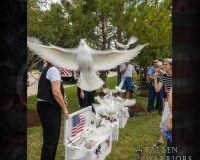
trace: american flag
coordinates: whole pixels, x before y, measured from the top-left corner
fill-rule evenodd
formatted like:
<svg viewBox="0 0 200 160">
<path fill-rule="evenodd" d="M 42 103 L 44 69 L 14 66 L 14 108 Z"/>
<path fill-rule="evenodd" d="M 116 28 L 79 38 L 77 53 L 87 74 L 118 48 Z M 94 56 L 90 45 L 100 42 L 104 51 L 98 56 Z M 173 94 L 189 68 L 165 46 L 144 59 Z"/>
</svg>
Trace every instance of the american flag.
<svg viewBox="0 0 200 160">
<path fill-rule="evenodd" d="M 72 117 L 72 127 L 73 125 L 72 130 L 72 135 L 71 136 L 73 137 L 77 135 L 78 133 L 82 131 L 86 123 L 86 120 L 84 114 L 78 114 Z"/>
</svg>

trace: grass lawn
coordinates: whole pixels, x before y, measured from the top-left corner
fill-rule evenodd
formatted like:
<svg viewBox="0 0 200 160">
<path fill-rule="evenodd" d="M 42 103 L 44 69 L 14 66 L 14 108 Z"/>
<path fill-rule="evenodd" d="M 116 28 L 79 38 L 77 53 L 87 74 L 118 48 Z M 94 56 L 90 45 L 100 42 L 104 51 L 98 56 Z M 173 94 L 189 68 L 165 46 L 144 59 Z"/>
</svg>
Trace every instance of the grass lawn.
<svg viewBox="0 0 200 160">
<path fill-rule="evenodd" d="M 151 115 L 147 116 L 145 112 L 138 113 L 138 117 L 129 118 L 124 128 L 119 130 L 119 136 L 118 141 L 112 142 L 112 151 L 106 158 L 106 160 L 136 160 L 136 148 L 140 147 L 143 149 L 142 156 L 142 160 L 151 159 L 149 158 L 156 159 L 164 159 L 166 147 L 166 138 L 164 144 L 157 148 L 152 146 L 159 138 L 159 125 L 161 118 L 157 111 L 153 111 Z M 27 149 L 28 149 L 27 154 L 27 160 L 39 160 L 40 158 L 42 142 L 42 129 L 40 125 L 39 127 L 27 128 L 27 144 L 28 142 Z M 68 104 L 68 110 L 70 114 L 80 109 L 77 97 L 76 86 L 65 88 L 65 93 L 67 94 Z M 57 150 L 56 160 L 64 160 L 64 153 L 65 149 L 63 143 L 63 136 L 64 128 L 63 126 L 64 118 L 63 118 L 60 138 L 59 143 Z M 27 104 L 28 110 L 36 110 L 36 104 L 37 100 L 36 96 L 28 96 L 27 99 Z M 108 89 L 113 89 L 117 82 L 117 76 L 107 78 L 106 84 Z M 136 102 L 141 104 L 146 110 L 148 98 L 140 97 L 136 97 Z M 139 77 L 135 74 L 135 79 L 137 80 L 137 84 L 139 84 Z M 142 92 L 142 90 L 139 90 L 138 93 Z"/>
</svg>

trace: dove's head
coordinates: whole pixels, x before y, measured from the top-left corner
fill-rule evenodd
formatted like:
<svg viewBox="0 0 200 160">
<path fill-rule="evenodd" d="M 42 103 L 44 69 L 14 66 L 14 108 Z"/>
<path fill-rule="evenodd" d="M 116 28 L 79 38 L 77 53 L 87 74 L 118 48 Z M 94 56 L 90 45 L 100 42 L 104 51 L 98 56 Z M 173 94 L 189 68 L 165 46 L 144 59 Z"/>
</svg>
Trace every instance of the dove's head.
<svg viewBox="0 0 200 160">
<path fill-rule="evenodd" d="M 81 45 L 87 44 L 86 43 L 85 39 L 81 39 L 80 42 Z"/>
</svg>

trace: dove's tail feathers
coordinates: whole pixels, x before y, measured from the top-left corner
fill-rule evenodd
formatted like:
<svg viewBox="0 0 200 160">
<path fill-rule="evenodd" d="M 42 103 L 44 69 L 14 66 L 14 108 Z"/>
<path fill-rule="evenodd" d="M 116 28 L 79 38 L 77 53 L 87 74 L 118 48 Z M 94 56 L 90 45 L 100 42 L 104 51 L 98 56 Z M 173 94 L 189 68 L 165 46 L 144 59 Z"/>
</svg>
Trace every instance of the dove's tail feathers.
<svg viewBox="0 0 200 160">
<path fill-rule="evenodd" d="M 128 99 L 124 102 L 124 106 L 132 106 L 136 104 L 136 100 L 135 99 L 131 100 L 128 100 Z"/>
<path fill-rule="evenodd" d="M 138 38 L 133 36 L 131 36 L 128 42 L 128 45 L 136 43 L 138 40 Z"/>
<path fill-rule="evenodd" d="M 104 85 L 105 83 L 94 73 L 96 72 L 82 72 L 83 77 L 82 78 L 78 84 L 77 82 L 78 87 L 86 91 L 93 91 L 98 89 Z"/>
<path fill-rule="evenodd" d="M 119 86 L 117 87 L 122 88 L 123 84 L 124 84 L 124 80 L 122 80 L 119 85 Z"/>
<path fill-rule="evenodd" d="M 121 48 L 126 48 L 127 46 L 122 44 L 118 42 L 117 41 L 116 45 Z"/>
<path fill-rule="evenodd" d="M 27 41 L 30 42 L 41 45 L 43 45 L 42 41 L 37 38 L 33 37 L 27 37 Z"/>
</svg>

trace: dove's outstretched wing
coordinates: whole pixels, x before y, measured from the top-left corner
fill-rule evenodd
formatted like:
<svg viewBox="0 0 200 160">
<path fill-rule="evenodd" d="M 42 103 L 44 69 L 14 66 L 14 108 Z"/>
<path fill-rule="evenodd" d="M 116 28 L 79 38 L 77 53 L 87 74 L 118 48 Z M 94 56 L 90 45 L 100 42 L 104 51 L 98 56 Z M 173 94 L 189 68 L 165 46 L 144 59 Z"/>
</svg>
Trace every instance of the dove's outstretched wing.
<svg viewBox="0 0 200 160">
<path fill-rule="evenodd" d="M 65 49 L 51 45 L 52 46 L 47 46 L 30 42 L 27 42 L 28 48 L 40 57 L 45 60 L 46 60 L 55 65 L 62 68 L 65 68 L 73 70 L 78 70 L 77 58 L 76 51 L 77 53 L 77 49 L 76 48 L 72 49 Z"/>
<path fill-rule="evenodd" d="M 146 44 L 144 45 L 139 45 L 134 48 L 135 49 L 125 50 L 108 50 L 104 51 L 96 50 L 92 50 L 93 66 L 94 69 L 97 70 L 108 70 L 128 61 L 129 60 L 137 56 L 144 47 Z"/>
<path fill-rule="evenodd" d="M 122 44 L 118 42 L 116 42 L 117 46 L 121 48 L 128 49 L 130 45 L 136 43 L 138 40 L 138 38 L 133 36 L 132 35 L 129 39 L 128 43 L 125 45 Z"/>
</svg>

